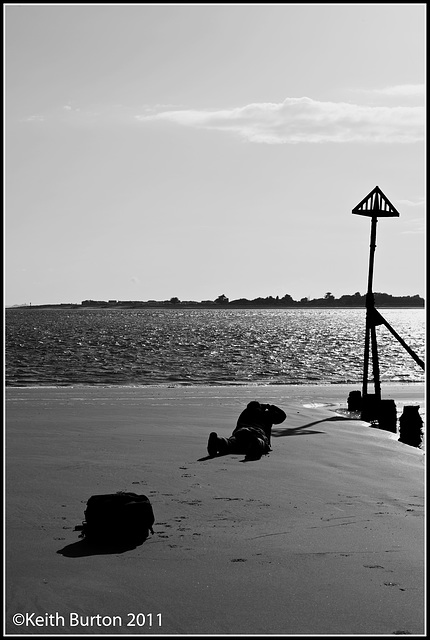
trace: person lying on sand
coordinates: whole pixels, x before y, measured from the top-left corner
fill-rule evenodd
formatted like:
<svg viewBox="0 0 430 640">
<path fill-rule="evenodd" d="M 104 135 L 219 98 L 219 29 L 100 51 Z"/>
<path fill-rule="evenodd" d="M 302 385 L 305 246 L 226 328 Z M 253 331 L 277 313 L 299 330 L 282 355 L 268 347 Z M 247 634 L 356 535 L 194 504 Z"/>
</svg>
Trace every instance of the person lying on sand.
<svg viewBox="0 0 430 640">
<path fill-rule="evenodd" d="M 250 402 L 238 418 L 237 424 L 232 434 L 229 438 L 219 437 L 216 432 L 211 432 L 208 441 L 207 449 L 210 456 L 213 457 L 230 453 L 236 453 L 245 454 L 249 457 L 258 458 L 267 453 L 271 450 L 271 431 L 273 424 L 280 424 L 286 419 L 286 415 L 283 410 L 274 405 L 266 404 L 262 404 L 255 400 Z"/>
</svg>

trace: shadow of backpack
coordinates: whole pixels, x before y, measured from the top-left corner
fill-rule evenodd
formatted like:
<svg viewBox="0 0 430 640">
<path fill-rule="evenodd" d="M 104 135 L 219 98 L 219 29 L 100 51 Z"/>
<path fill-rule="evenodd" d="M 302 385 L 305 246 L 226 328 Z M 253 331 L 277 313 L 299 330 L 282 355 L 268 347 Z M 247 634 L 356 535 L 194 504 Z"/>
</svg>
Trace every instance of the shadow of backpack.
<svg viewBox="0 0 430 640">
<path fill-rule="evenodd" d="M 136 546 L 141 544 L 147 539 L 149 532 L 154 533 L 152 528 L 155 521 L 152 506 L 147 496 L 128 492 L 118 492 L 113 494 L 95 495 L 89 498 L 84 514 L 85 518 L 82 524 L 74 529 L 81 531 L 80 537 L 93 544 L 110 545 Z"/>
</svg>

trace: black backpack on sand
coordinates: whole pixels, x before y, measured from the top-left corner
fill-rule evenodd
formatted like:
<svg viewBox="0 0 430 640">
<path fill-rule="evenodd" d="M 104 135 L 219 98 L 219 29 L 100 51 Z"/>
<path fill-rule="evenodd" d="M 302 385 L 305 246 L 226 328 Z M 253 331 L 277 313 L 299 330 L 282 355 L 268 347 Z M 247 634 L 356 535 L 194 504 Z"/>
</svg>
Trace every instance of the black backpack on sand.
<svg viewBox="0 0 430 640">
<path fill-rule="evenodd" d="M 85 518 L 83 524 L 74 530 L 82 530 L 80 536 L 92 543 L 122 545 L 138 545 L 145 541 L 151 531 L 153 535 L 152 527 L 155 521 L 152 506 L 147 496 L 128 492 L 118 492 L 113 494 L 95 495 L 89 498 L 84 514 Z"/>
</svg>

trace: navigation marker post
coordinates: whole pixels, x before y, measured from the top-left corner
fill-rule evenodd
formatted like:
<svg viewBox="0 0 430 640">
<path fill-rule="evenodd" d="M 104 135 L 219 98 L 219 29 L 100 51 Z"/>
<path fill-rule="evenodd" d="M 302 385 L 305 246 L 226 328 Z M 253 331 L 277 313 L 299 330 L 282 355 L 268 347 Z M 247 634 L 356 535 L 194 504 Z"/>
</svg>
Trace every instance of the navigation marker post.
<svg viewBox="0 0 430 640">
<path fill-rule="evenodd" d="M 392 334 L 424 370 L 424 363 L 402 339 L 375 308 L 373 285 L 374 257 L 376 246 L 376 230 L 378 217 L 399 217 L 400 214 L 377 185 L 357 206 L 352 209 L 353 214 L 363 215 L 371 218 L 370 248 L 368 282 L 366 298 L 366 324 L 365 335 L 362 398 L 361 402 L 357 402 L 357 398 L 351 398 L 351 404 L 355 404 L 350 408 L 350 399 L 347 407 L 352 411 L 360 407 L 362 419 L 371 421 L 377 419 L 380 427 L 396 432 L 396 413 L 394 400 L 381 400 L 381 391 L 379 361 L 376 336 L 376 326 L 384 324 Z M 372 352 L 372 365 L 375 395 L 368 394 L 368 376 L 370 348 Z M 351 392 L 351 396 L 358 392 Z"/>
<path fill-rule="evenodd" d="M 377 185 L 352 211 L 353 214 L 363 215 L 371 218 L 370 251 L 369 261 L 368 284 L 366 299 L 366 324 L 364 358 L 363 385 L 362 391 L 363 395 L 363 400 L 368 394 L 367 392 L 370 344 L 372 349 L 372 363 L 376 402 L 381 401 L 381 394 L 379 364 L 376 336 L 375 309 L 373 286 L 374 257 L 376 246 L 376 237 L 377 221 L 378 217 L 399 217 L 399 213 L 380 190 Z"/>
</svg>

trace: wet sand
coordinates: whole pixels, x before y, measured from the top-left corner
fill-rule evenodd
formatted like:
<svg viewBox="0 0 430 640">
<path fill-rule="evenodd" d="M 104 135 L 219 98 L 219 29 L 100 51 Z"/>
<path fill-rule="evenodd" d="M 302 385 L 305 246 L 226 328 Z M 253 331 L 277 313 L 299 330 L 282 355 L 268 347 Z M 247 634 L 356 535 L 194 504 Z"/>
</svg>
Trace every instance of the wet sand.
<svg viewBox="0 0 430 640">
<path fill-rule="evenodd" d="M 7 635 L 120 635 L 137 634 L 160 635 L 337 635 L 425 634 L 424 578 L 424 451 L 399 443 L 398 436 L 344 415 L 349 392 L 358 387 L 330 386 L 83 388 L 7 389 L 6 408 L 5 478 L 6 528 L 5 631 Z M 151 499 L 155 515 L 154 535 L 134 549 L 109 553 L 88 547 L 73 528 L 83 521 L 86 500 L 92 495 L 118 491 L 144 493 Z M 272 452 L 258 461 L 246 462 L 241 454 L 209 458 L 205 447 L 211 430 L 229 436 L 243 407 L 253 398 L 276 404 L 287 412 L 287 420 L 273 430 Z M 399 412 L 406 403 L 424 406 L 424 385 L 383 385 L 383 397 L 395 400 Z"/>
</svg>

